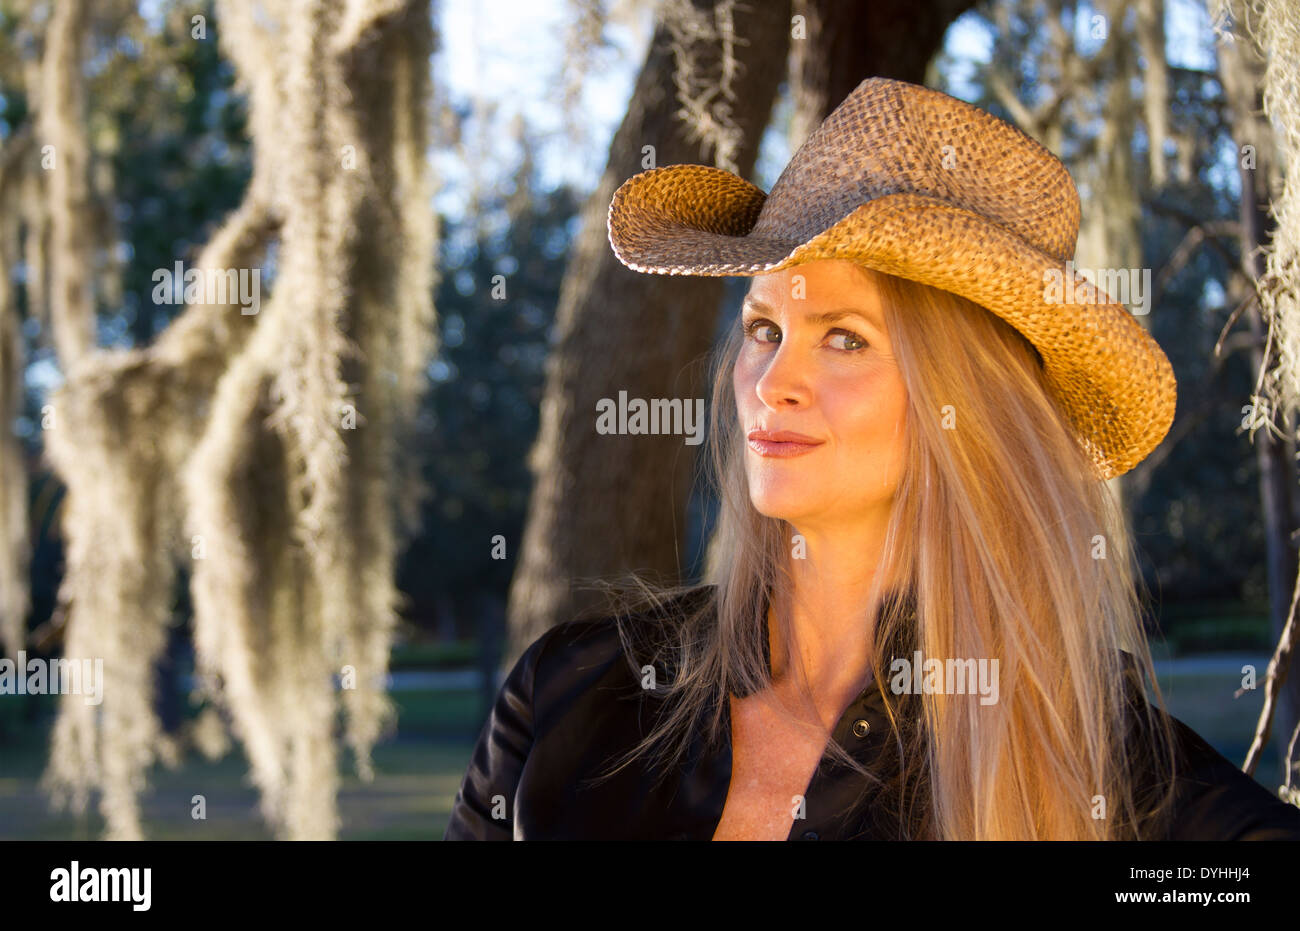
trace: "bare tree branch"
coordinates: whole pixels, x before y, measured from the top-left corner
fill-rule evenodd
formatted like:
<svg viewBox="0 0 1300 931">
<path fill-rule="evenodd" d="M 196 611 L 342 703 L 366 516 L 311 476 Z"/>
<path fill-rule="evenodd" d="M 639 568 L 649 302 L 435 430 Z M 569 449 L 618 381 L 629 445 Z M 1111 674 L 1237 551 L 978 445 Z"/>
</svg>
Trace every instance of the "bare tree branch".
<svg viewBox="0 0 1300 931">
<path fill-rule="evenodd" d="M 1293 592 L 1286 624 L 1267 669 L 1264 691 L 1264 701 L 1253 739 L 1242 768 L 1248 774 L 1253 774 L 1270 735 L 1273 715 L 1281 694 L 1282 688 L 1286 681 L 1297 638 L 1296 611 L 1297 601 L 1300 597 L 1300 577 Z"/>
</svg>

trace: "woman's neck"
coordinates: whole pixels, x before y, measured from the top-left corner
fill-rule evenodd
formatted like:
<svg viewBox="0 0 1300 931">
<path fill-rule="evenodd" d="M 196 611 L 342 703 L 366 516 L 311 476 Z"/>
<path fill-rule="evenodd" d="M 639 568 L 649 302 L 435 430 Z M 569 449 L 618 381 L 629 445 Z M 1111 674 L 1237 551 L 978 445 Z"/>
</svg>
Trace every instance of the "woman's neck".
<svg viewBox="0 0 1300 931">
<path fill-rule="evenodd" d="M 883 528 L 857 527 L 832 533 L 802 531 L 792 548 L 791 575 L 793 587 L 789 603 L 780 607 L 789 624 L 794 653 L 817 712 L 823 721 L 833 725 L 842 711 L 871 681 L 871 647 L 877 610 L 868 600 L 883 549 Z M 786 658 L 775 614 L 769 615 L 773 677 L 776 688 L 793 699 L 797 693 L 798 677 Z M 890 578 L 887 574 L 881 587 L 881 597 L 889 592 Z"/>
</svg>

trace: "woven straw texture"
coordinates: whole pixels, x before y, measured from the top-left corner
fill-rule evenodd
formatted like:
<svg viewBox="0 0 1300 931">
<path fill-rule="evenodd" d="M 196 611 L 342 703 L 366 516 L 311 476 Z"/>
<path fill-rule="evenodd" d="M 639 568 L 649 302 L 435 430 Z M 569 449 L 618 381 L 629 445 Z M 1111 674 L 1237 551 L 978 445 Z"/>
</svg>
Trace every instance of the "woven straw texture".
<svg viewBox="0 0 1300 931">
<path fill-rule="evenodd" d="M 1011 125 L 971 105 L 934 90 L 890 79 L 872 78 L 861 83 L 796 152 L 769 193 L 734 174 L 704 165 L 677 165 L 647 170 L 628 179 L 615 193 L 608 212 L 608 237 L 616 257 L 629 268 L 642 273 L 697 276 L 752 276 L 819 259 L 844 259 L 965 296 L 1006 320 L 1038 348 L 1049 385 L 1103 479 L 1128 472 L 1164 439 L 1174 419 L 1176 385 L 1171 365 L 1157 343 L 1123 306 L 1076 274 L 1072 302 L 1049 302 L 1045 272 L 1056 268 L 1063 283 L 1077 242 L 1080 211 L 1078 193 L 1064 165 L 1041 145 Z"/>
</svg>

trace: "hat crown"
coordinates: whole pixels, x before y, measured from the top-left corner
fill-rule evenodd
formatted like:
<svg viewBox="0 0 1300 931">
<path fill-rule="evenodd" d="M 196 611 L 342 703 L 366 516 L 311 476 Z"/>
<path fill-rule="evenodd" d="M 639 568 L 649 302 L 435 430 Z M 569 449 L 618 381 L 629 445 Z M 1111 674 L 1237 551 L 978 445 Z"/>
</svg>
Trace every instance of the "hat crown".
<svg viewBox="0 0 1300 931">
<path fill-rule="evenodd" d="M 750 235 L 802 243 L 839 221 L 864 203 L 894 194 L 922 195 L 978 214 L 1007 228 L 1028 243 L 1063 263 L 1075 255 L 1080 215 L 1079 195 L 1065 166 L 1050 151 L 1012 125 L 972 105 L 935 90 L 883 77 L 864 80 L 801 145 L 769 192 Z"/>
</svg>

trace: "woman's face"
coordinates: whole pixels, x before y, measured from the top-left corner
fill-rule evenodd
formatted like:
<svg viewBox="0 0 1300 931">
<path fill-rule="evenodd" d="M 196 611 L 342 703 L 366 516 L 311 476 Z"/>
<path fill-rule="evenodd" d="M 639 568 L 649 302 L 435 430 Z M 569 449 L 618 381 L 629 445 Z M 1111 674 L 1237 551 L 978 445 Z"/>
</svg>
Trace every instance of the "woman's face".
<svg viewBox="0 0 1300 931">
<path fill-rule="evenodd" d="M 841 524 L 886 521 L 903 466 L 903 426 L 906 392 L 885 328 L 882 300 L 873 280 L 866 280 L 848 261 L 822 259 L 754 278 L 741 313 L 746 337 L 734 368 L 733 380 L 740 424 L 747 443 L 745 459 L 751 501 L 760 514 L 789 521 L 801 532 L 833 528 Z"/>
</svg>

